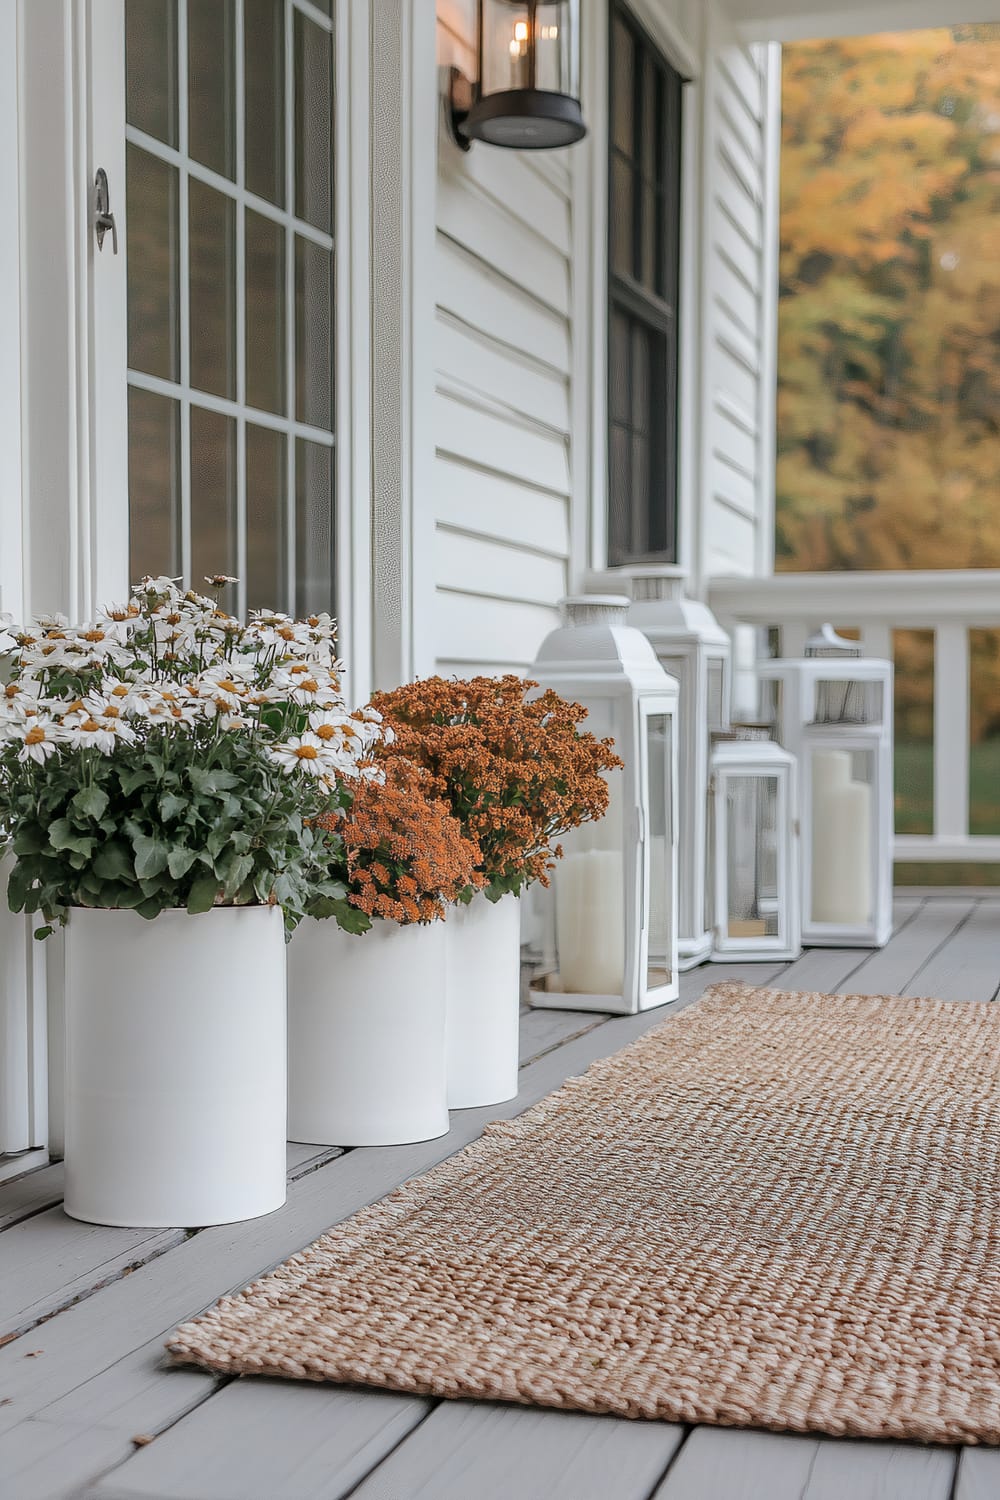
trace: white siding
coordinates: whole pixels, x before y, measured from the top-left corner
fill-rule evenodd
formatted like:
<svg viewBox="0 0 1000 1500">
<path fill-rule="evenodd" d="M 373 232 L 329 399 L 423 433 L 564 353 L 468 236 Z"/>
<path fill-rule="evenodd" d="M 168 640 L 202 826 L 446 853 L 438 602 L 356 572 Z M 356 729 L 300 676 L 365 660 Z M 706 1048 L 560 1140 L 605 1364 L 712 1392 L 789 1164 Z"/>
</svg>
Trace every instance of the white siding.
<svg viewBox="0 0 1000 1500">
<path fill-rule="evenodd" d="M 774 202 L 777 139 L 773 119 L 773 70 L 779 65 L 776 50 L 739 42 L 722 12 L 716 12 L 710 29 L 703 98 L 703 245 L 702 442 L 699 513 L 701 578 L 717 573 L 754 573 L 770 566 L 773 522 L 773 327 L 776 272 Z"/>
<path fill-rule="evenodd" d="M 559 153 L 542 158 L 480 146 L 463 155 L 443 133 L 439 143 L 435 352 L 435 648 L 438 671 L 467 673 L 527 667 L 545 633 L 556 623 L 555 603 L 569 588 L 572 455 L 571 380 L 573 359 L 572 278 L 572 179 L 568 159 Z M 474 8 L 470 0 L 438 0 L 438 63 L 455 63 L 470 72 Z"/>
</svg>

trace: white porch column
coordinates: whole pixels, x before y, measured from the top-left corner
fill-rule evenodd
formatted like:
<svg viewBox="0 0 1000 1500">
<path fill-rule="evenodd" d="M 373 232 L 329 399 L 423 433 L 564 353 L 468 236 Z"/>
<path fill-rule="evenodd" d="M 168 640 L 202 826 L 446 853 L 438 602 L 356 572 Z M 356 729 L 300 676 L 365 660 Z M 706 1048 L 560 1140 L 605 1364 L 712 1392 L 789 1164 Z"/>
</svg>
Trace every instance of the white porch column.
<svg viewBox="0 0 1000 1500">
<path fill-rule="evenodd" d="M 434 367 L 433 363 L 435 216 L 439 103 L 435 45 L 436 7 L 427 0 L 378 0 L 370 10 L 371 294 L 372 454 L 372 576 L 373 680 L 377 687 L 388 688 L 433 669 L 433 561 Z"/>
</svg>

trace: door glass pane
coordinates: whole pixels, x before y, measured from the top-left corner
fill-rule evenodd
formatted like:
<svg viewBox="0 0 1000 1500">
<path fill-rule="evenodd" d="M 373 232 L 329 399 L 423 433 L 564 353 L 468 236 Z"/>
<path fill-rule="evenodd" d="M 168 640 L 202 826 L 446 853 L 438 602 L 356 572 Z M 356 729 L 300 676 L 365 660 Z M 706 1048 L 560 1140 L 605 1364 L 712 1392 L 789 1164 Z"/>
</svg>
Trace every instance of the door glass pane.
<svg viewBox="0 0 1000 1500">
<path fill-rule="evenodd" d="M 203 579 L 218 573 L 237 576 L 236 449 L 236 420 L 194 406 L 190 412 L 191 434 L 191 581 L 197 587 L 203 586 Z"/>
<path fill-rule="evenodd" d="M 298 236 L 295 243 L 296 343 L 296 418 L 301 422 L 328 430 L 332 430 L 332 291 L 333 253 Z"/>
<path fill-rule="evenodd" d="M 670 983 L 673 968 L 672 895 L 673 868 L 671 823 L 672 765 L 671 721 L 668 715 L 650 715 L 645 721 L 649 786 L 648 865 L 648 952 L 647 984 L 650 990 Z"/>
<path fill-rule="evenodd" d="M 174 148 L 178 144 L 177 49 L 177 0 L 126 0 L 126 117 L 129 124 Z"/>
<path fill-rule="evenodd" d="M 188 0 L 188 143 L 191 157 L 230 179 L 235 178 L 235 25 L 234 0 Z"/>
<path fill-rule="evenodd" d="M 611 90 L 612 142 L 619 150 L 631 156 L 634 151 L 634 76 L 633 43 L 631 34 L 621 18 L 617 16 L 613 20 L 612 37 L 612 86 Z"/>
<path fill-rule="evenodd" d="M 128 392 L 130 527 L 130 577 L 134 582 L 145 576 L 179 576 L 181 572 L 180 497 L 180 406 L 176 400 L 133 387 Z"/>
<path fill-rule="evenodd" d="M 332 171 L 332 54 L 329 35 L 300 12 L 295 11 L 295 123 L 296 127 L 295 210 L 298 217 L 325 231 L 332 229 L 331 177 Z"/>
<path fill-rule="evenodd" d="M 296 590 L 295 611 L 301 616 L 333 610 L 334 553 L 335 543 L 333 496 L 333 448 L 299 439 L 296 446 Z"/>
<path fill-rule="evenodd" d="M 245 182 L 250 191 L 281 207 L 285 206 L 285 131 L 284 66 L 285 0 L 245 0 L 245 33 L 244 56 L 246 104 L 245 117 Z"/>
<path fill-rule="evenodd" d="M 179 380 L 178 170 L 129 143 L 126 154 L 126 188 L 129 220 L 127 280 L 128 320 L 128 360 L 132 369 L 173 381 Z"/>
<path fill-rule="evenodd" d="M 246 596 L 248 609 L 289 609 L 287 582 L 286 521 L 286 472 L 287 441 L 284 434 L 250 424 L 246 430 L 247 489 L 247 543 Z"/>
<path fill-rule="evenodd" d="M 249 406 L 283 415 L 286 411 L 285 284 L 285 232 L 282 226 L 248 209 L 246 215 L 246 399 Z"/>
<path fill-rule="evenodd" d="M 189 187 L 190 322 L 191 386 L 222 397 L 236 398 L 235 302 L 235 203 L 231 198 L 192 178 Z"/>
</svg>

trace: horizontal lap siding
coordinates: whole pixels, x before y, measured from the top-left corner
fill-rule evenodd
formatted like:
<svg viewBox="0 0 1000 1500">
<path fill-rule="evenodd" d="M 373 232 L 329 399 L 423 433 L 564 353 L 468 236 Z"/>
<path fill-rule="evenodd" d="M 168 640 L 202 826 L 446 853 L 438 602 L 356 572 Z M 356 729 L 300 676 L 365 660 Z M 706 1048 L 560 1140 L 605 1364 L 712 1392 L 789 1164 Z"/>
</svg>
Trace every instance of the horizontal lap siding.
<svg viewBox="0 0 1000 1500">
<path fill-rule="evenodd" d="M 556 602 L 569 589 L 571 465 L 572 266 L 572 202 L 568 164 L 552 154 L 542 159 L 477 145 L 463 156 L 443 137 L 439 147 L 435 353 L 434 632 L 437 670 L 447 673 L 525 669 L 557 619 Z M 470 68 L 474 8 L 468 0 L 438 0 L 438 61 Z"/>
<path fill-rule="evenodd" d="M 743 46 L 726 36 L 708 60 L 706 140 L 707 244 L 707 407 L 703 531 L 704 574 L 724 572 L 752 573 L 757 566 L 759 525 L 768 524 L 769 511 L 762 492 L 766 480 L 761 466 L 761 424 L 762 380 L 771 376 L 760 367 L 766 301 L 764 297 L 764 201 L 766 189 L 765 74 L 767 55 L 763 48 Z"/>
</svg>

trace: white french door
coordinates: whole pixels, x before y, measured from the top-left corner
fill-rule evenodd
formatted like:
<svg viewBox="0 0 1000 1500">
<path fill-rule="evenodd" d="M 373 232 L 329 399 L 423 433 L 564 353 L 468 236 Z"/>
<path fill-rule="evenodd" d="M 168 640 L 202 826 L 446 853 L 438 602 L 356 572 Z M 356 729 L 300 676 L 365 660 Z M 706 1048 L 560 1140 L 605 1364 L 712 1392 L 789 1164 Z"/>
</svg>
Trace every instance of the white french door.
<svg viewBox="0 0 1000 1500">
<path fill-rule="evenodd" d="M 241 580 L 227 603 L 238 610 L 271 605 L 297 614 L 335 607 L 335 323 L 334 20 L 332 0 L 125 0 L 125 196 L 127 287 L 129 565 L 131 575 L 168 573 L 199 584 L 206 574 L 227 573 Z"/>
</svg>

